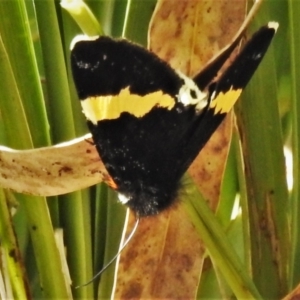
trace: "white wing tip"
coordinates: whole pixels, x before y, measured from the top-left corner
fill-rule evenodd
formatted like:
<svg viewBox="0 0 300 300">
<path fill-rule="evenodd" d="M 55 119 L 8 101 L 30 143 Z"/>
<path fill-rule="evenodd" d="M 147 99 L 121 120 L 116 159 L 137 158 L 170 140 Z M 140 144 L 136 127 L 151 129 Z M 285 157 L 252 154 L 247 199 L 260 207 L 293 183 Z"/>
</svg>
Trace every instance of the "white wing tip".
<svg viewBox="0 0 300 300">
<path fill-rule="evenodd" d="M 279 26 L 279 23 L 274 21 L 270 21 L 267 26 L 268 26 L 268 28 L 276 30 L 274 31 L 276 32 Z"/>
</svg>

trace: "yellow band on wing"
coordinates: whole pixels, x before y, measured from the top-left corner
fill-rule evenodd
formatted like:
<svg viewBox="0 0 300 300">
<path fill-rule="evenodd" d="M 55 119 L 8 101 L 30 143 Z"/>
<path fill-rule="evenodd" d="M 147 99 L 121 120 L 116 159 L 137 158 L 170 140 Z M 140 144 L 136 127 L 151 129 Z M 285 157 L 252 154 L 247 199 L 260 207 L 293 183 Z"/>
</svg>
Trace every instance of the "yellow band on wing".
<svg viewBox="0 0 300 300">
<path fill-rule="evenodd" d="M 128 87 L 122 90 L 121 90 L 120 94 L 112 96 L 104 96 L 90 97 L 86 99 L 81 101 L 82 108 L 85 115 L 88 120 L 95 124 L 99 121 L 107 119 L 117 119 L 122 112 L 127 112 L 139 118 L 143 116 L 150 111 L 154 107 L 161 107 L 165 108 L 169 110 L 173 108 L 175 104 L 175 100 L 170 95 L 164 94 L 160 91 L 155 92 L 144 96 L 140 96 L 136 94 L 131 94 Z"/>
<path fill-rule="evenodd" d="M 214 114 L 223 113 L 228 113 L 231 109 L 239 97 L 242 91 L 242 89 L 238 89 L 234 90 L 235 89 L 230 89 L 230 90 L 224 93 L 222 92 L 219 93 L 215 99 L 211 102 L 210 107 L 210 108 L 214 108 Z"/>
</svg>

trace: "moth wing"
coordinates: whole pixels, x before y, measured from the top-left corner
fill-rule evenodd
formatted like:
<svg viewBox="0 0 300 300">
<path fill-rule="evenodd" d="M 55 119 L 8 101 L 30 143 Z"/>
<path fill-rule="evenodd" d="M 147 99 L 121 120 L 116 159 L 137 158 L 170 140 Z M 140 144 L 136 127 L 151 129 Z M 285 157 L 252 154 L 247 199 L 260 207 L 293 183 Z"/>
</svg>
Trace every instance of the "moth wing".
<svg viewBox="0 0 300 300">
<path fill-rule="evenodd" d="M 180 179 L 196 156 L 225 117 L 252 76 L 262 59 L 275 33 L 277 24 L 270 23 L 266 26 L 261 28 L 247 43 L 235 60 L 222 75 L 218 81 L 209 86 L 209 99 L 207 107 L 199 113 L 194 105 L 184 105 L 177 101 L 171 109 L 157 105 L 152 105 L 149 110 L 141 116 L 137 116 L 134 109 L 126 111 L 123 106 L 117 118 L 107 118 L 88 120 L 88 124 L 93 136 L 98 151 L 114 183 L 115 189 L 129 199 L 128 205 L 141 216 L 154 214 L 166 207 L 174 200 Z M 89 46 L 84 49 L 74 48 L 72 55 L 72 65 L 75 82 L 80 99 L 84 102 L 89 98 L 101 96 L 98 100 L 103 101 L 103 96 L 109 96 L 118 97 L 121 91 L 128 88 L 130 94 L 139 96 L 142 104 L 145 96 L 158 91 L 175 99 L 183 83 L 182 79 L 166 64 L 161 61 L 153 54 L 141 48 L 124 41 L 114 41 L 108 38 L 101 38 L 99 44 Z M 120 100 L 126 104 L 131 102 L 131 96 Z M 120 71 L 125 68 L 124 72 Z"/>
<path fill-rule="evenodd" d="M 80 100 L 83 100 L 89 97 L 118 95 L 124 89 L 129 88 L 130 93 L 137 95 L 144 96 L 152 92 L 161 91 L 165 94 L 171 95 L 175 97 L 179 87 L 182 83 L 182 79 L 178 75 L 168 64 L 160 59 L 155 55 L 142 47 L 122 39 L 117 40 L 104 36 L 102 36 L 95 40 L 86 40 L 78 41 L 74 46 L 71 52 L 71 65 L 74 80 Z"/>
<path fill-rule="evenodd" d="M 201 121 L 195 131 L 189 142 L 190 148 L 200 150 L 220 124 L 227 114 L 232 108 L 235 103 L 255 72 L 263 58 L 276 32 L 278 25 L 276 22 L 270 22 L 265 26 L 261 27 L 249 40 L 233 62 L 224 72 L 217 81 L 212 83 L 209 87 L 209 101 L 210 103 L 206 113 L 201 116 Z M 186 151 L 190 152 L 193 150 L 189 149 Z"/>
</svg>

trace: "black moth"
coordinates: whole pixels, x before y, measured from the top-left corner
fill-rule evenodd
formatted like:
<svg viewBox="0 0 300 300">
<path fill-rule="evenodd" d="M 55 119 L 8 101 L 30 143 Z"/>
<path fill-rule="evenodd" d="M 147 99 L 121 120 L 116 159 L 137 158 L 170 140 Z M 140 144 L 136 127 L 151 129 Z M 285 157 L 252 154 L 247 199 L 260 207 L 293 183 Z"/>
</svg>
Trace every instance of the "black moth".
<svg viewBox="0 0 300 300">
<path fill-rule="evenodd" d="M 125 203 L 139 216 L 153 215 L 170 206 L 176 197 L 180 179 L 231 108 L 259 65 L 268 48 L 277 28 L 277 23 L 272 22 L 259 29 L 246 44 L 240 54 L 215 83 L 213 79 L 232 50 L 237 45 L 232 45 L 227 52 L 220 55 L 206 68 L 191 80 L 173 69 L 153 53 L 124 39 L 116 40 L 103 36 L 96 39 L 79 41 L 74 46 L 71 53 L 71 65 L 76 88 L 91 132 L 99 154 L 110 176 L 109 185 L 119 193 L 121 201 Z"/>
</svg>

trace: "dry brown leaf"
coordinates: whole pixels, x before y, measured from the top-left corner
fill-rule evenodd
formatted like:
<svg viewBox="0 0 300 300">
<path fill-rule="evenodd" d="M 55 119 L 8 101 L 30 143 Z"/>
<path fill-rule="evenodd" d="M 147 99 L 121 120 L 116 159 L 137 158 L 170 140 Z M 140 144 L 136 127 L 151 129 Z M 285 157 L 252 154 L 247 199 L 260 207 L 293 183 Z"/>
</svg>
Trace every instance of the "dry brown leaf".
<svg viewBox="0 0 300 300">
<path fill-rule="evenodd" d="M 300 284 L 298 284 L 295 289 L 283 298 L 282 300 L 300 300 Z"/>
<path fill-rule="evenodd" d="M 38 196 L 52 196 L 72 192 L 101 182 L 107 173 L 99 157 L 90 135 L 89 135 L 64 143 L 55 146 L 29 150 L 15 150 L 0 146 L 0 183 L 1 187 L 14 190 L 14 191 Z"/>
<path fill-rule="evenodd" d="M 174 206 L 156 216 L 142 220 L 134 237 L 121 256 L 115 294 L 115 299 L 195 299 L 203 261 L 204 248 L 199 237 L 189 219 L 179 204 Z M 150 26 L 149 33 L 150 49 L 163 59 L 169 62 L 173 68 L 177 69 L 190 76 L 194 75 L 231 40 L 238 31 L 245 16 L 246 1 L 242 0 L 236 1 L 232 5 L 232 0 L 207 0 L 162 0 L 158 2 Z M 221 182 L 228 152 L 232 126 L 232 119 L 229 115 L 207 144 L 188 171 L 197 183 L 203 195 L 210 203 L 212 208 L 216 207 L 219 198 Z M 133 216 L 130 223 L 134 222 Z"/>
<path fill-rule="evenodd" d="M 136 233 L 121 257 L 119 265 L 118 279 L 116 285 L 114 299 L 185 299 L 194 298 L 199 278 L 199 273 L 202 261 L 201 256 L 202 247 L 193 226 L 186 215 L 184 210 L 180 209 L 178 204 L 171 209 L 165 211 L 158 216 L 154 216 L 142 219 Z M 131 229 L 136 218 L 132 217 L 129 223 Z"/>
<path fill-rule="evenodd" d="M 173 68 L 179 70 L 185 74 L 192 77 L 213 57 L 231 41 L 233 37 L 238 31 L 245 17 L 246 0 L 225 0 L 221 1 L 211 0 L 183 0 L 179 1 L 169 0 L 164 1 L 158 1 L 150 26 L 149 33 L 150 49 L 166 61 L 168 61 Z"/>
</svg>

